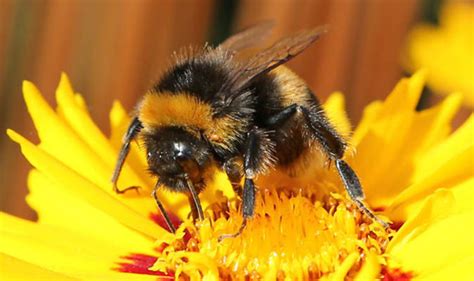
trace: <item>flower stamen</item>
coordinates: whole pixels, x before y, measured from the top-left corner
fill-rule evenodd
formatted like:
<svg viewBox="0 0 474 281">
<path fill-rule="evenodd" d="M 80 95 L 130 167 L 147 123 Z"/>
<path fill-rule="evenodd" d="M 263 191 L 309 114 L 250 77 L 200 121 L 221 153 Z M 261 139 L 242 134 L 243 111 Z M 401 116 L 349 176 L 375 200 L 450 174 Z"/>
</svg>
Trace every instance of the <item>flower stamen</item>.
<svg viewBox="0 0 474 281">
<path fill-rule="evenodd" d="M 212 205 L 206 210 L 213 219 L 212 228 L 208 219 L 195 225 L 190 221 L 186 221 L 178 228 L 178 233 L 188 231 L 192 237 L 185 241 L 180 235 L 169 241 L 161 240 L 157 243 L 167 245 L 150 270 L 171 271 L 188 276 L 198 271 L 203 278 L 208 272 L 219 272 L 220 278 L 229 279 L 251 278 L 269 276 L 277 278 L 302 276 L 306 278 L 330 276 L 343 264 L 347 269 L 347 274 L 355 274 L 365 261 L 365 254 L 375 253 L 379 256 L 383 255 L 391 235 L 391 229 L 384 229 L 381 225 L 367 217 L 352 202 L 337 194 L 330 195 L 322 201 L 311 199 L 300 194 L 291 196 L 282 192 L 270 191 L 262 191 L 257 199 L 256 215 L 248 224 L 246 228 L 240 236 L 219 242 L 219 238 L 222 234 L 235 232 L 243 221 L 236 204 L 231 203 Z M 180 245 L 185 247 L 175 247 L 178 240 Z"/>
</svg>

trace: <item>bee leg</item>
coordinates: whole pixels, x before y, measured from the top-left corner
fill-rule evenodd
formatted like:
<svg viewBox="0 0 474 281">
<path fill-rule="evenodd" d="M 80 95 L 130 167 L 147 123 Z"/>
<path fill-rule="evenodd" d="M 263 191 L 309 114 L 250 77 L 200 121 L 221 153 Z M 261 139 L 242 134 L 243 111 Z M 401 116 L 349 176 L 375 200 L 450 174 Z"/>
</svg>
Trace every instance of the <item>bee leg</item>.
<svg viewBox="0 0 474 281">
<path fill-rule="evenodd" d="M 135 117 L 130 124 L 125 135 L 124 134 L 123 142 L 115 168 L 113 174 L 111 181 L 113 185 L 113 189 L 116 193 L 121 194 L 133 189 L 138 191 L 139 187 L 137 186 L 132 186 L 119 191 L 117 184 L 118 179 L 124 163 L 129 152 L 130 148 L 130 143 L 137 135 L 143 127 L 137 117 Z"/>
<path fill-rule="evenodd" d="M 224 163 L 223 167 L 235 193 L 240 197 L 242 198 L 242 188 L 240 183 L 242 178 L 241 167 L 236 163 L 236 159 L 235 158 L 231 158 L 224 162 Z"/>
<path fill-rule="evenodd" d="M 388 224 L 379 218 L 371 211 L 367 208 L 363 202 L 365 196 L 359 180 L 356 174 L 350 166 L 346 162 L 341 159 L 343 156 L 347 145 L 344 140 L 340 137 L 324 115 L 313 110 L 317 108 L 307 108 L 299 106 L 298 110 L 303 116 L 307 124 L 308 129 L 311 131 L 315 138 L 320 144 L 331 160 L 336 161 L 336 168 L 349 196 L 359 209 L 360 210 L 372 219 L 380 224 L 385 228 L 387 228 Z"/>
<path fill-rule="evenodd" d="M 161 213 L 164 218 L 167 225 L 170 231 L 170 232 L 175 233 L 176 231 L 176 229 L 172 223 L 172 222 L 167 212 L 162 204 L 158 198 L 157 194 L 157 190 L 160 185 L 158 181 L 152 192 L 152 195 Z"/>
<path fill-rule="evenodd" d="M 380 224 L 385 228 L 389 227 L 389 225 L 374 214 L 370 209 L 366 207 L 363 201 L 365 197 L 361 184 L 356 174 L 350 166 L 346 162 L 341 159 L 343 157 L 346 147 L 346 143 L 337 133 L 327 120 L 325 116 L 304 107 L 298 106 L 297 110 L 301 113 L 306 121 L 308 129 L 312 132 L 315 138 L 321 145 L 323 149 L 328 155 L 330 160 L 334 160 L 336 164 L 336 168 L 349 196 L 361 211 L 372 219 Z"/>
<path fill-rule="evenodd" d="M 290 118 L 298 111 L 298 107 L 300 107 L 296 104 L 292 104 L 279 112 L 275 114 L 266 120 L 265 119 L 265 123 L 267 126 L 274 127 L 280 125 L 284 123 Z"/>
<path fill-rule="evenodd" d="M 244 174 L 245 178 L 242 196 L 242 208 L 243 220 L 241 225 L 239 229 L 236 233 L 232 234 L 225 234 L 221 235 L 218 239 L 220 241 L 227 238 L 234 238 L 238 236 L 242 233 L 246 226 L 247 220 L 252 218 L 254 214 L 255 204 L 255 197 L 256 193 L 255 186 L 253 179 L 255 176 L 258 169 L 259 162 L 254 160 L 256 159 L 260 149 L 259 145 L 261 142 L 257 133 L 257 126 L 247 134 L 247 139 L 245 145 L 244 152 L 245 150 L 244 159 Z"/>
<path fill-rule="evenodd" d="M 329 157 L 330 160 L 335 160 L 338 173 L 342 180 L 346 190 L 350 197 L 360 210 L 368 216 L 379 223 L 386 228 L 389 225 L 374 214 L 364 205 L 363 201 L 365 197 L 360 183 L 357 176 L 350 166 L 341 159 L 344 155 L 346 144 L 331 125 L 323 113 L 322 115 L 317 104 L 309 109 L 300 105 L 293 104 L 267 119 L 265 124 L 271 127 L 281 125 L 294 115 L 298 113 L 302 115 L 310 132 L 318 143 L 320 143 L 323 149 Z"/>
<path fill-rule="evenodd" d="M 280 126 L 283 124 L 296 114 L 302 117 L 307 126 L 311 136 L 320 144 L 325 152 L 332 158 L 342 158 L 345 150 L 346 144 L 329 122 L 327 118 L 321 110 L 318 104 L 314 102 L 314 106 L 307 108 L 297 104 L 293 104 L 287 107 L 270 117 L 265 122 L 265 124 L 270 127 L 275 127 Z"/>
<path fill-rule="evenodd" d="M 201 203 L 196 190 L 191 180 L 186 176 L 186 179 L 189 192 L 189 199 L 194 220 L 199 219 L 197 220 L 203 221 L 204 217 Z"/>
<path fill-rule="evenodd" d="M 357 176 L 350 166 L 344 161 L 340 159 L 336 159 L 336 167 L 345 187 L 346 190 L 350 197 L 360 210 L 372 219 L 382 225 L 384 228 L 388 228 L 389 226 L 387 223 L 379 218 L 374 214 L 364 205 L 363 201 L 365 198 L 360 182 Z"/>
<path fill-rule="evenodd" d="M 255 187 L 253 179 L 247 178 L 245 180 L 243 191 L 242 204 L 243 220 L 239 229 L 236 233 L 230 234 L 224 234 L 218 237 L 219 242 L 227 238 L 233 238 L 237 237 L 242 233 L 245 228 L 247 224 L 247 220 L 252 218 L 254 214 L 255 204 Z"/>
</svg>

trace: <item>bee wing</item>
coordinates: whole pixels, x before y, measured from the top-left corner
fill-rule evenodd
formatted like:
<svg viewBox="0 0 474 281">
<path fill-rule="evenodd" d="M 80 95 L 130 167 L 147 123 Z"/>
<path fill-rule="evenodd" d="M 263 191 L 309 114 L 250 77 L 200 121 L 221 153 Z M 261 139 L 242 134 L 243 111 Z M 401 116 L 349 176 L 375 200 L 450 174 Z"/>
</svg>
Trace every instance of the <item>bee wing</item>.
<svg viewBox="0 0 474 281">
<path fill-rule="evenodd" d="M 258 24 L 252 26 L 238 33 L 233 35 L 220 44 L 219 47 L 227 50 L 235 52 L 257 44 L 266 38 L 270 33 L 274 25 L 274 21 L 265 21 Z"/>
<path fill-rule="evenodd" d="M 315 41 L 323 34 L 327 32 L 327 26 L 321 26 L 311 30 L 303 31 L 294 35 L 282 39 L 270 47 L 258 53 L 247 62 L 242 64 L 238 69 L 234 79 L 231 83 L 231 91 L 234 92 L 246 86 L 251 80 L 260 75 L 268 72 L 280 65 L 290 60 L 299 54 Z"/>
</svg>

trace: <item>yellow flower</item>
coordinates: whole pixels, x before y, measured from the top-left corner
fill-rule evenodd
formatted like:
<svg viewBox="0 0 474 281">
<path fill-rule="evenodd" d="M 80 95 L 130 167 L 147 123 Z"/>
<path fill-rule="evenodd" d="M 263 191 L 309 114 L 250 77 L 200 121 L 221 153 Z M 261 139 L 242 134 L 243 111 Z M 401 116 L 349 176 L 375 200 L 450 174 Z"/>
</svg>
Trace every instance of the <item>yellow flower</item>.
<svg viewBox="0 0 474 281">
<path fill-rule="evenodd" d="M 408 36 L 408 42 L 402 62 L 409 71 L 414 71 L 420 68 L 425 68 L 429 70 L 429 74 L 427 80 L 429 86 L 437 93 L 448 94 L 454 91 L 461 91 L 465 96 L 465 103 L 471 107 L 474 107 L 474 6 L 472 2 L 464 1 L 448 1 L 441 10 L 440 19 L 440 26 L 435 26 L 424 23 L 415 26 Z"/>
<path fill-rule="evenodd" d="M 74 92 L 66 76 L 62 76 L 56 95 L 58 106 L 54 111 L 31 82 L 24 82 L 23 89 L 25 100 L 41 140 L 37 146 L 10 129 L 7 134 L 20 145 L 23 153 L 34 167 L 28 178 L 29 194 L 26 201 L 38 212 L 39 220 L 36 224 L 1 212 L 0 259 L 3 279 L 88 280 L 150 280 L 186 277 L 205 280 L 254 278 L 268 280 L 282 279 L 363 280 L 468 280 L 473 276 L 474 228 L 474 182 L 472 170 L 474 117 L 469 118 L 462 127 L 451 134 L 450 123 L 460 104 L 460 95 L 451 95 L 434 108 L 420 112 L 414 111 L 424 82 L 424 73 L 417 73 L 412 78 L 402 80 L 384 102 L 375 102 L 368 106 L 351 140 L 355 153 L 345 156 L 358 174 L 367 194 L 367 202 L 385 218 L 393 221 L 392 228 L 386 230 L 360 213 L 346 197 L 342 185 L 332 169 L 321 170 L 321 181 L 314 184 L 315 190 L 277 191 L 265 188 L 265 183 L 261 183 L 255 216 L 241 236 L 218 242 L 220 234 L 234 232 L 241 223 L 237 200 L 224 175 L 219 173 L 217 182 L 201 195 L 208 219 L 195 225 L 187 217 L 189 207 L 185 196 L 166 193 L 160 194 L 169 211 L 175 214 L 173 220 L 179 228 L 175 236 L 167 231 L 148 191 L 154 185 L 145 171 L 146 161 L 137 144 L 133 144 L 131 154 L 124 168 L 119 186 L 141 185 L 143 189 L 141 194 L 115 195 L 109 182 L 121 137 L 130 118 L 117 101 L 110 115 L 112 132 L 110 138 L 106 137 L 91 120 L 82 97 Z M 343 95 L 336 93 L 323 105 L 342 133 L 348 133 L 350 125 L 345 115 Z"/>
</svg>

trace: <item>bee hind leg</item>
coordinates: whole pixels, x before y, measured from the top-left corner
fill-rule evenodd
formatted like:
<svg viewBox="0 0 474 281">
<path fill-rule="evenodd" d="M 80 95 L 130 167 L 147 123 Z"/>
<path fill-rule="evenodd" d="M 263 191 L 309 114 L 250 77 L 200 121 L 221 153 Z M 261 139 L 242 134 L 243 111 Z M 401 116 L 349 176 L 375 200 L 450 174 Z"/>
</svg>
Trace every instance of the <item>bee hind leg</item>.
<svg viewBox="0 0 474 281">
<path fill-rule="evenodd" d="M 339 174 L 342 180 L 346 190 L 352 200 L 362 212 L 372 219 L 380 224 L 385 228 L 389 227 L 388 223 L 379 218 L 371 211 L 367 208 L 363 202 L 365 198 L 360 182 L 354 171 L 352 169 L 346 162 L 340 159 L 336 159 L 336 167 Z"/>
<path fill-rule="evenodd" d="M 361 184 L 356 174 L 353 170 L 346 162 L 342 160 L 346 147 L 346 143 L 338 134 L 332 126 L 318 104 L 309 107 L 305 107 L 297 104 L 293 104 L 267 119 L 266 124 L 273 127 L 281 125 L 296 114 L 300 114 L 305 121 L 309 133 L 314 140 L 319 143 L 324 151 L 329 157 L 329 159 L 335 161 L 337 170 L 348 194 L 351 199 L 363 213 L 379 223 L 387 229 L 388 224 L 379 218 L 371 211 L 367 208 L 363 202 L 365 198 Z"/>
<path fill-rule="evenodd" d="M 345 141 L 338 134 L 329 122 L 326 116 L 322 112 L 317 110 L 317 107 L 311 108 L 299 107 L 298 110 L 303 116 L 306 121 L 307 126 L 309 130 L 313 135 L 316 141 L 320 143 L 323 149 L 329 157 L 329 159 L 335 161 L 337 171 L 351 200 L 355 203 L 359 210 L 375 221 L 382 225 L 385 228 L 390 227 L 387 223 L 376 216 L 364 203 L 365 196 L 359 180 L 353 169 L 342 159 L 347 145 Z"/>
</svg>

